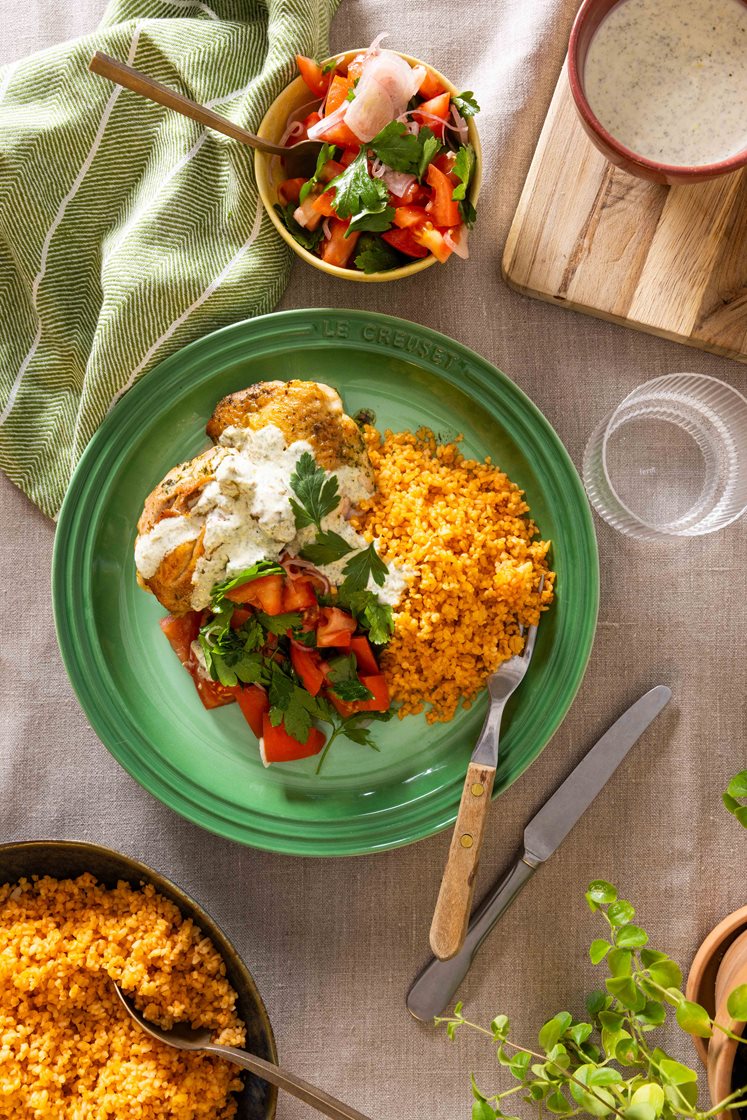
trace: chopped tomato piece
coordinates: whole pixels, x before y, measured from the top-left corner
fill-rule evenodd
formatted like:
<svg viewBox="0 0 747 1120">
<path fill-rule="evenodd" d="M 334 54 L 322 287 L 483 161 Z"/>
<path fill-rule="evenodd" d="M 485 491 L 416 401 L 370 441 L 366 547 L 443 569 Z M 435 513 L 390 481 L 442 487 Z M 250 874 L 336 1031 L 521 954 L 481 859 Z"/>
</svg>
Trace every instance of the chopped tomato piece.
<svg viewBox="0 0 747 1120">
<path fill-rule="evenodd" d="M 422 225 L 431 220 L 429 213 L 422 206 L 406 205 L 398 207 L 395 211 L 394 220 L 394 225 L 401 229 Z"/>
<path fill-rule="evenodd" d="M 454 187 L 450 177 L 437 168 L 434 164 L 429 164 L 427 171 L 426 180 L 433 189 L 433 198 L 426 208 L 435 226 L 451 228 L 460 224 L 461 220 L 458 204 L 452 197 Z"/>
<path fill-rule="evenodd" d="M 358 138 L 345 123 L 344 120 L 332 125 L 317 137 L 319 140 L 345 148 L 356 148 L 356 156 L 360 147 L 360 142 Z M 344 157 L 339 161 L 346 165 Z"/>
<path fill-rule="evenodd" d="M 233 610 L 230 624 L 233 629 L 236 629 L 243 625 L 251 616 L 252 611 L 239 607 Z"/>
<path fill-rule="evenodd" d="M 236 698 L 243 714 L 253 733 L 258 739 L 262 737 L 263 729 L 263 717 L 269 710 L 269 700 L 266 692 L 261 688 L 255 685 L 249 685 L 237 690 Z"/>
<path fill-rule="evenodd" d="M 271 725 L 268 713 L 264 714 L 262 725 L 262 755 L 265 765 L 277 762 L 293 761 L 314 755 L 320 752 L 325 742 L 325 735 L 316 727 L 311 728 L 305 743 L 301 743 L 287 732 L 282 721 L 276 728 Z"/>
<path fill-rule="evenodd" d="M 336 212 L 332 204 L 334 193 L 334 189 L 326 191 L 313 201 L 313 209 L 320 214 L 327 217 L 336 217 Z"/>
<path fill-rule="evenodd" d="M 445 263 L 448 259 L 452 251 L 446 243 L 444 239 L 443 234 L 429 224 L 416 230 L 413 236 L 422 247 L 433 253 L 440 263 Z M 400 231 L 404 233 L 409 231 Z"/>
<path fill-rule="evenodd" d="M 413 114 L 414 118 L 422 125 L 427 125 L 438 139 L 443 139 L 444 133 L 444 122 L 448 119 L 450 112 L 450 96 L 448 92 L 444 92 L 422 103 Z M 440 118 L 440 120 L 434 120 L 433 117 Z"/>
<path fill-rule="evenodd" d="M 390 192 L 390 204 L 396 208 L 403 206 L 414 205 L 422 206 L 430 200 L 431 194 L 429 190 L 416 182 L 412 182 L 406 189 L 404 195 L 400 196 L 395 195 Z"/>
<path fill-rule="evenodd" d="M 350 645 L 351 652 L 355 655 L 359 674 L 375 675 L 379 675 L 379 668 L 374 653 L 368 640 L 364 635 L 357 635 L 351 638 Z"/>
<path fill-rule="evenodd" d="M 226 687 L 220 683 L 202 675 L 197 666 L 193 663 L 192 667 L 188 667 L 191 674 L 200 699 L 204 707 L 209 710 L 232 703 L 237 699 L 238 687 Z"/>
<path fill-rule="evenodd" d="M 356 137 L 354 145 L 347 146 L 340 157 L 340 161 L 344 168 L 348 166 L 358 157 L 360 147 Z"/>
<path fill-rule="evenodd" d="M 312 606 L 316 603 L 313 583 L 310 579 L 296 578 L 286 580 L 283 595 L 283 612 L 289 612 L 300 611 Z"/>
<path fill-rule="evenodd" d="M 427 100 L 437 97 L 445 92 L 445 88 L 441 82 L 430 70 L 426 69 L 426 74 L 422 81 L 418 90 L 419 95 Z"/>
<path fill-rule="evenodd" d="M 201 616 L 199 612 L 191 611 L 183 615 L 177 616 L 167 615 L 159 620 L 161 628 L 182 664 L 187 664 L 192 658 L 191 643 L 197 639 L 199 633 Z"/>
<path fill-rule="evenodd" d="M 317 629 L 317 647 L 328 647 L 349 648 L 351 636 L 356 629 L 358 623 L 348 613 L 337 607 L 323 607 L 320 612 L 320 618 Z"/>
<path fill-rule="evenodd" d="M 441 152 L 433 161 L 436 167 L 445 174 L 451 175 L 456 158 L 455 152 Z M 455 177 L 451 180 L 454 186 L 458 185 L 459 180 Z"/>
<path fill-rule="evenodd" d="M 362 76 L 363 70 L 363 63 L 366 56 L 366 52 L 362 52 L 354 57 L 352 61 L 348 64 L 347 71 L 348 77 L 354 80 L 358 79 Z"/>
<path fill-rule="evenodd" d="M 343 172 L 345 168 L 343 164 L 334 159 L 329 159 L 324 165 L 318 177 L 321 182 L 328 182 Z"/>
<path fill-rule="evenodd" d="M 336 218 L 330 218 L 330 238 L 321 242 L 321 259 L 330 264 L 340 267 L 346 267 L 354 253 L 356 244 L 360 234 L 356 231 L 346 237 L 346 232 L 350 223 L 349 219 L 344 221 Z"/>
<path fill-rule="evenodd" d="M 298 203 L 300 191 L 306 180 L 302 178 L 295 178 L 282 181 L 278 186 L 277 191 L 279 201 L 284 204 L 293 203 Z"/>
<path fill-rule="evenodd" d="M 390 697 L 388 685 L 385 677 L 381 672 L 374 675 L 360 676 L 361 683 L 373 693 L 372 699 L 357 702 L 357 711 L 387 712 L 390 706 Z"/>
<path fill-rule="evenodd" d="M 328 116 L 338 108 L 346 101 L 348 94 L 354 87 L 354 83 L 352 77 L 335 74 L 330 83 L 325 104 L 324 116 Z"/>
<path fill-rule="evenodd" d="M 359 710 L 358 706 L 359 702 L 348 702 L 341 699 L 332 692 L 328 690 L 325 696 L 342 717 L 346 718 L 354 714 Z"/>
<path fill-rule="evenodd" d="M 429 250 L 417 242 L 411 229 L 400 229 L 394 228 L 381 234 L 383 240 L 399 251 L 413 257 L 420 258 L 427 257 Z"/>
<path fill-rule="evenodd" d="M 330 83 L 330 74 L 324 75 L 321 65 L 313 59 L 300 55 L 296 55 L 296 60 L 300 74 L 308 87 L 316 96 L 321 97 L 326 93 Z"/>
<path fill-rule="evenodd" d="M 226 598 L 238 603 L 249 603 L 269 615 L 276 615 L 282 613 L 283 607 L 283 591 L 284 577 L 278 574 L 260 577 L 233 589 L 226 594 Z"/>
<path fill-rule="evenodd" d="M 308 130 L 322 119 L 321 114 L 315 110 L 310 113 L 303 119 L 302 123 L 304 134 L 308 134 Z M 294 139 L 289 142 L 294 143 L 298 142 L 298 136 Z"/>
<path fill-rule="evenodd" d="M 316 696 L 322 688 L 325 678 L 320 666 L 321 660 L 319 654 L 294 642 L 291 646 L 291 662 L 294 669 L 300 678 L 303 685 L 312 696 Z"/>
</svg>

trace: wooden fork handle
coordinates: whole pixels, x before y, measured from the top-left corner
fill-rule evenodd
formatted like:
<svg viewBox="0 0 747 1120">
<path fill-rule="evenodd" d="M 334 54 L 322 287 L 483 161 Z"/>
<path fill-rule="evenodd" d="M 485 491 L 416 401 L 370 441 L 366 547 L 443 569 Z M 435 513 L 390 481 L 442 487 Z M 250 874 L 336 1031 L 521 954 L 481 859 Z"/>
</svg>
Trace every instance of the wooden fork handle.
<svg viewBox="0 0 747 1120">
<path fill-rule="evenodd" d="M 166 107 L 249 146 L 263 150 L 282 153 L 284 149 L 263 140 L 212 110 L 193 101 L 174 90 L 158 82 L 147 75 L 101 52 L 95 52 L 89 64 L 90 70 L 148 99 Z"/>
<path fill-rule="evenodd" d="M 468 925 L 486 820 L 496 772 L 495 768 L 471 762 L 468 768 L 447 861 L 430 930 L 430 944 L 435 957 L 446 961 L 456 955 L 464 941 Z"/>
</svg>

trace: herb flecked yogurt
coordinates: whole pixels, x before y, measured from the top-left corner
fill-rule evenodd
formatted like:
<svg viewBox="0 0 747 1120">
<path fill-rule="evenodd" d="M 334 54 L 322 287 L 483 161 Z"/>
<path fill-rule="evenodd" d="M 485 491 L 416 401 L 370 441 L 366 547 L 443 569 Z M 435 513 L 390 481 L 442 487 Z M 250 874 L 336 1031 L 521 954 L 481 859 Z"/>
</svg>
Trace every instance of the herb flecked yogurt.
<svg viewBox="0 0 747 1120">
<path fill-rule="evenodd" d="M 640 156 L 659 163 L 678 166 L 700 166 L 723 161 L 747 148 L 747 3 L 743 0 L 621 0 L 602 21 L 588 48 L 584 73 L 585 95 L 592 110 L 605 129 L 624 146 Z"/>
</svg>

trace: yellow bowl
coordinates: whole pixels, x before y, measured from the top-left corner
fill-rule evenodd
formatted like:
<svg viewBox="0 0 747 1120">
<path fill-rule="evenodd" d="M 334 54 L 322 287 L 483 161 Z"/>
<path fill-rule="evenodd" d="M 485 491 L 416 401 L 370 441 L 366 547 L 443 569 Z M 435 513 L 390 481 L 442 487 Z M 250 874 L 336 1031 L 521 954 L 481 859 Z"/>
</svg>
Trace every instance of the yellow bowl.
<svg viewBox="0 0 747 1120">
<path fill-rule="evenodd" d="M 255 152 L 255 170 L 260 197 L 277 231 L 298 256 L 319 270 L 342 279 L 368 283 L 389 281 L 409 277 L 436 263 L 436 259 L 432 254 L 395 269 L 367 274 L 359 271 L 329 264 L 300 245 L 283 225 L 274 208 L 278 201 L 277 186 L 285 178 L 278 158 L 259 151 Z M 310 91 L 300 76 L 287 86 L 271 105 L 258 130 L 258 136 L 274 143 L 278 143 L 291 116 L 311 100 Z M 482 152 L 474 117 L 467 118 L 469 140 L 475 151 L 475 164 L 468 191 L 469 200 L 476 205 L 480 187 L 482 166 Z M 439 72 L 432 67 L 410 56 L 396 52 L 412 66 L 423 65 L 454 96 L 460 91 Z M 325 61 L 349 62 L 366 48 L 359 48 L 336 55 Z"/>
</svg>

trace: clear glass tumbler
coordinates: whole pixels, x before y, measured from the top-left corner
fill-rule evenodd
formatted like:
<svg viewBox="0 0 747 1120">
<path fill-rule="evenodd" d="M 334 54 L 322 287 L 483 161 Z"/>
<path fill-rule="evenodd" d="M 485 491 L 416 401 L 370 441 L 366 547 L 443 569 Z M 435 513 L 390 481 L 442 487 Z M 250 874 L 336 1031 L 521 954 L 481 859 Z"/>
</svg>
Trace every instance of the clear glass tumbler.
<svg viewBox="0 0 747 1120">
<path fill-rule="evenodd" d="M 618 531 L 645 540 L 701 535 L 719 530 L 739 518 L 747 509 L 747 398 L 726 383 L 706 375 L 683 373 L 660 376 L 636 388 L 596 427 L 586 446 L 583 463 L 583 480 L 590 500 L 599 514 Z"/>
</svg>

